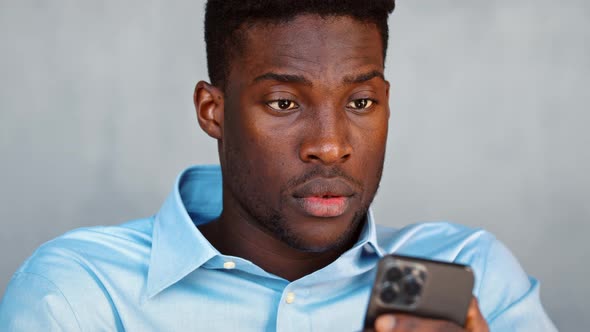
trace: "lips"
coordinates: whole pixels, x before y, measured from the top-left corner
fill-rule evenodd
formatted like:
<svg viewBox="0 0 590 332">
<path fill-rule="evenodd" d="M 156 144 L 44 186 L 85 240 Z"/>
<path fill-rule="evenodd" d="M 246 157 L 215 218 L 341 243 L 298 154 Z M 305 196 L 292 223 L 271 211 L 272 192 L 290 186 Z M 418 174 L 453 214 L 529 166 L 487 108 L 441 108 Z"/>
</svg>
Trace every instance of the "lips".
<svg viewBox="0 0 590 332">
<path fill-rule="evenodd" d="M 310 216 L 326 218 L 339 216 L 345 213 L 352 197 L 355 193 L 354 189 L 345 181 L 337 178 L 333 179 L 328 179 L 322 178 L 309 181 L 296 188 L 292 195 L 304 213 Z"/>
</svg>

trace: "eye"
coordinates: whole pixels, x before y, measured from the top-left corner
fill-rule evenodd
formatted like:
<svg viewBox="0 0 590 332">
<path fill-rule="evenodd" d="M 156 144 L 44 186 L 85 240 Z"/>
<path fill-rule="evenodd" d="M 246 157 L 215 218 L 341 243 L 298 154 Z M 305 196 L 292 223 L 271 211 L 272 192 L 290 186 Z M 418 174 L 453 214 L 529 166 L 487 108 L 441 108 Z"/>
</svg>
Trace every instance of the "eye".
<svg viewBox="0 0 590 332">
<path fill-rule="evenodd" d="M 267 103 L 267 105 L 271 108 L 276 111 L 287 111 L 299 108 L 298 104 L 291 100 L 285 99 L 278 99 L 280 100 L 275 100 Z"/>
<path fill-rule="evenodd" d="M 362 110 L 370 108 L 374 103 L 374 101 L 370 99 L 366 98 L 362 98 L 360 99 L 356 99 L 352 101 L 347 104 L 347 108 L 353 109 L 356 110 Z"/>
</svg>

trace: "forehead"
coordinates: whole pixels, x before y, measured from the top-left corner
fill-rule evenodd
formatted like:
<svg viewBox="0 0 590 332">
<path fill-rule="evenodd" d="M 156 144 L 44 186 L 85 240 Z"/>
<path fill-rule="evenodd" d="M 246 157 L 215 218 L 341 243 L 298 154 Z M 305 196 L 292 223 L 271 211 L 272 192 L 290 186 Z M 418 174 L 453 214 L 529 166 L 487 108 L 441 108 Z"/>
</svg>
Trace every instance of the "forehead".
<svg viewBox="0 0 590 332">
<path fill-rule="evenodd" d="M 357 69 L 362 70 L 370 69 L 382 70 L 384 62 L 383 55 L 383 49 L 380 32 L 375 24 L 362 22 L 350 17 L 344 16 L 323 17 L 311 15 L 301 15 L 287 22 L 278 23 L 252 24 L 242 27 L 242 43 L 241 51 L 233 57 L 230 70 L 230 79 L 245 79 L 270 71 L 279 71 L 296 72 L 312 79 L 325 81 L 349 74 Z"/>
</svg>

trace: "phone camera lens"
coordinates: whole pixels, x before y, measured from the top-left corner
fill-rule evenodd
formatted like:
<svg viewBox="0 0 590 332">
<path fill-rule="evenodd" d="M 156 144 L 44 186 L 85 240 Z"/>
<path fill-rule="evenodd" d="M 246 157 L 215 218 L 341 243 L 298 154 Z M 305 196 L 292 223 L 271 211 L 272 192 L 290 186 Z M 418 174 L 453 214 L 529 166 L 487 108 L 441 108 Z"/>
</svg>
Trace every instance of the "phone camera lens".
<svg viewBox="0 0 590 332">
<path fill-rule="evenodd" d="M 382 290 L 380 296 L 381 300 L 385 303 L 391 303 L 395 301 L 398 295 L 398 293 L 392 286 L 388 286 Z"/>
<path fill-rule="evenodd" d="M 419 273 L 420 278 L 423 282 L 426 278 L 426 272 L 423 270 L 422 269 Z"/>
<path fill-rule="evenodd" d="M 386 279 L 391 282 L 395 282 L 402 278 L 402 272 L 400 268 L 398 267 L 391 267 L 386 273 Z"/>
<path fill-rule="evenodd" d="M 412 297 L 419 295 L 421 293 L 422 287 L 421 283 L 418 282 L 415 278 L 411 277 L 412 278 L 405 279 L 402 288 L 403 286 L 403 291 L 407 294 Z"/>
</svg>

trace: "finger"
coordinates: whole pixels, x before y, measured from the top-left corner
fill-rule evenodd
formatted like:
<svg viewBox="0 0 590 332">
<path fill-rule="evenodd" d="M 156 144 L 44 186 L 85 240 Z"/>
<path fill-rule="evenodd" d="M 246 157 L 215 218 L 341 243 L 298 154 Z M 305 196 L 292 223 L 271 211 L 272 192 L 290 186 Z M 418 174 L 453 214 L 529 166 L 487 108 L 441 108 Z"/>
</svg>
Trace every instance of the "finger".
<svg viewBox="0 0 590 332">
<path fill-rule="evenodd" d="M 378 318 L 375 323 L 375 332 L 409 332 L 413 331 L 428 332 L 465 332 L 464 329 L 456 324 L 449 321 L 432 319 L 400 314 L 394 315 L 383 315 Z"/>
<path fill-rule="evenodd" d="M 396 323 L 395 316 L 391 315 L 380 315 L 382 316 L 378 317 L 374 324 L 375 328 L 375 332 L 387 332 L 394 331 L 394 330 Z"/>
<path fill-rule="evenodd" d="M 485 319 L 479 308 L 477 298 L 473 297 L 470 304 L 467 315 L 465 327 L 466 327 L 467 331 L 474 332 L 489 332 L 489 328 Z"/>
</svg>

